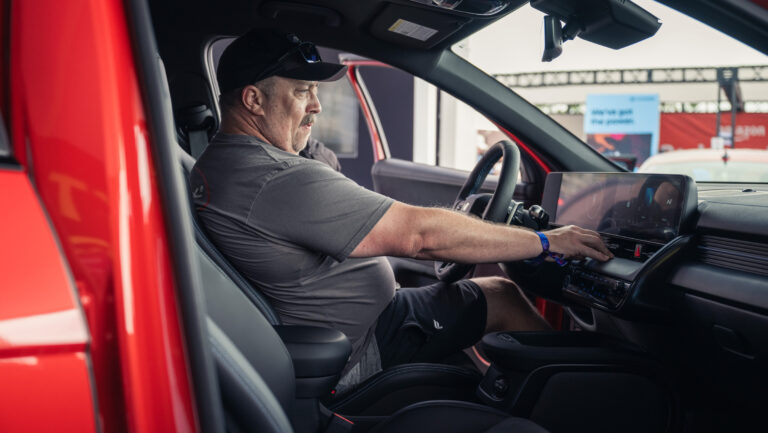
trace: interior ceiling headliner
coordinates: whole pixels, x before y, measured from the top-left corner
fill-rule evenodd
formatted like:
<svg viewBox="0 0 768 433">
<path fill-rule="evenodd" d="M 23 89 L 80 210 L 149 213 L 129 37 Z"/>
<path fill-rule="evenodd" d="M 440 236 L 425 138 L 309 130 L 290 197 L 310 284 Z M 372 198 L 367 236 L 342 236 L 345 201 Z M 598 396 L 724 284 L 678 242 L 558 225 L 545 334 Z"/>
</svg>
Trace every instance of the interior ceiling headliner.
<svg viewBox="0 0 768 433">
<path fill-rule="evenodd" d="M 323 25 L 323 19 L 297 13 L 290 14 L 290 20 L 272 19 L 267 17 L 266 7 L 275 0 L 225 0 L 216 2 L 201 0 L 159 0 L 151 2 L 158 38 L 162 39 L 171 33 L 201 40 L 211 35 L 239 35 L 254 27 L 275 27 L 298 34 L 302 38 L 324 45 L 364 55 L 374 53 L 394 54 L 397 50 L 404 54 L 412 50 L 423 54 L 425 50 L 385 41 L 372 35 L 370 28 L 373 21 L 384 9 L 393 4 L 428 11 L 435 14 L 455 18 L 456 16 L 436 9 L 405 0 L 380 0 L 282 1 L 277 3 L 312 6 L 330 9 L 338 13 L 340 18 L 338 27 Z M 457 42 L 526 3 L 526 0 L 512 0 L 512 6 L 493 17 L 481 17 L 469 18 L 467 23 L 444 40 L 429 49 L 436 54 L 444 48 Z"/>
<path fill-rule="evenodd" d="M 258 0 L 150 0 L 157 36 L 161 46 L 176 48 L 181 41 L 188 43 L 190 39 L 203 44 L 211 35 L 239 35 L 254 27 L 275 27 L 298 34 L 302 38 L 326 46 L 374 58 L 402 67 L 418 57 L 420 61 L 435 62 L 441 51 L 516 9 L 528 4 L 528 0 L 511 0 L 511 5 L 494 17 L 471 17 L 454 14 L 407 0 L 294 0 L 288 1 Z M 732 0 L 728 2 L 713 0 L 699 0 L 692 2 L 685 0 L 659 0 L 667 5 L 699 18 L 763 51 L 768 53 L 768 11 L 749 1 Z M 410 12 L 424 14 L 425 10 L 430 17 L 439 20 L 457 20 L 463 22 L 456 31 L 448 31 L 446 38 L 429 47 L 410 46 L 399 41 L 384 40 L 374 35 L 375 20 L 393 5 L 399 5 L 405 13 L 397 15 L 407 19 Z M 301 12 L 303 6 L 328 10 L 338 14 L 338 25 L 327 25 L 322 15 L 313 15 Z M 300 9 L 282 13 L 285 19 L 274 19 L 268 16 L 269 5 L 277 3 Z"/>
</svg>

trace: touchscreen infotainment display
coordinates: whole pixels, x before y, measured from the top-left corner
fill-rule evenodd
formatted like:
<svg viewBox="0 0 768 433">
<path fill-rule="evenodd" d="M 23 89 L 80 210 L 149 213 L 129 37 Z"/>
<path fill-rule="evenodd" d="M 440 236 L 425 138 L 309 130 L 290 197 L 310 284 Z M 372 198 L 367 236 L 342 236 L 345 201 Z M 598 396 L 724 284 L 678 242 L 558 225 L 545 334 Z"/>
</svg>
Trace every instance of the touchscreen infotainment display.
<svg viewBox="0 0 768 433">
<path fill-rule="evenodd" d="M 678 235 L 685 193 L 687 188 L 685 176 L 673 175 L 618 173 L 559 173 L 562 177 L 554 211 L 547 209 L 554 215 L 553 224 L 566 225 L 572 224 L 606 234 L 610 234 L 649 241 L 665 243 Z"/>
</svg>

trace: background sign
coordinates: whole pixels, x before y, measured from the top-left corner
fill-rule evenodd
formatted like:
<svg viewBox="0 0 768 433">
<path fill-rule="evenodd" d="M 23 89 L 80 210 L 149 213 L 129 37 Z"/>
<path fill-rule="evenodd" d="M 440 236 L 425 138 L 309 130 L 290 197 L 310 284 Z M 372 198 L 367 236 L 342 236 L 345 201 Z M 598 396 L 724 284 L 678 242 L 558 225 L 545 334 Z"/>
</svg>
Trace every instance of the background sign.
<svg viewBox="0 0 768 433">
<path fill-rule="evenodd" d="M 584 120 L 584 131 L 587 136 L 587 141 L 591 146 L 604 155 L 618 157 L 635 156 L 637 166 L 650 156 L 656 154 L 659 148 L 659 125 L 660 119 L 658 94 L 589 94 L 587 98 Z"/>
<path fill-rule="evenodd" d="M 712 137 L 716 136 L 717 124 L 717 116 L 713 113 L 663 113 L 661 117 L 660 140 L 660 152 L 682 149 L 708 148 L 712 147 Z M 734 148 L 741 148 L 768 149 L 768 132 L 766 126 L 768 122 L 768 113 L 737 113 L 736 118 L 736 130 Z M 724 112 L 721 116 L 721 134 L 730 137 L 731 133 L 731 119 L 730 112 Z"/>
</svg>

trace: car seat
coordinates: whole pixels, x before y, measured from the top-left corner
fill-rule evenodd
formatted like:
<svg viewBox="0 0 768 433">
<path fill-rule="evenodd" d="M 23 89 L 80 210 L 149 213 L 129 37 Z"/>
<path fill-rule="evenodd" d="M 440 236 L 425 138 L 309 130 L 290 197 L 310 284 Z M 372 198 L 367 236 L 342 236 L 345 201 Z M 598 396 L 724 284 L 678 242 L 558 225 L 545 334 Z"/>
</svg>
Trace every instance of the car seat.
<svg viewBox="0 0 768 433">
<path fill-rule="evenodd" d="M 323 398 L 324 403 L 332 410 L 349 415 L 364 416 L 387 416 L 406 406 L 417 402 L 436 399 L 446 399 L 471 402 L 477 402 L 476 390 L 482 376 L 476 370 L 450 365 L 423 363 L 414 363 L 392 367 L 378 373 L 342 395 L 330 393 Z M 216 299 L 217 293 L 224 288 L 235 289 L 240 293 L 241 301 L 248 304 L 252 310 L 272 326 L 280 326 L 281 322 L 278 315 L 262 292 L 243 277 L 214 246 L 205 233 L 194 209 L 194 205 L 190 194 L 190 206 L 196 243 L 196 253 L 207 297 Z M 187 180 L 196 160 L 180 148 L 178 153 L 184 176 Z"/>
<path fill-rule="evenodd" d="M 382 372 L 365 382 L 333 407 L 333 412 L 327 411 L 315 400 L 302 399 L 298 389 L 293 355 L 280 336 L 289 328 L 312 328 L 281 326 L 277 315 L 262 294 L 237 273 L 207 240 L 198 222 L 193 217 L 200 274 L 206 300 L 208 333 L 218 376 L 228 431 L 293 432 L 375 432 L 380 433 L 417 431 L 421 433 L 500 433 L 504 432 L 547 433 L 544 429 L 529 420 L 513 417 L 501 411 L 469 401 L 451 400 L 458 390 L 475 389 L 477 376 L 457 367 L 424 364 L 406 365 Z M 184 152 L 178 151 L 186 176 L 192 168 L 194 159 Z M 421 401 L 414 403 L 407 393 L 416 393 Z M 442 400 L 428 400 L 439 396 Z"/>
</svg>

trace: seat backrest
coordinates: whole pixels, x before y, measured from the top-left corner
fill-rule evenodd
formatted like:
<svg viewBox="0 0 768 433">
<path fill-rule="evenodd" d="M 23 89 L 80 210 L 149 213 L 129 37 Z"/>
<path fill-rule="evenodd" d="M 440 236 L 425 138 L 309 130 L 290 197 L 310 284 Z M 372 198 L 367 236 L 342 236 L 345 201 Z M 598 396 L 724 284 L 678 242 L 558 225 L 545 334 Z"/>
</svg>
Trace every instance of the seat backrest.
<svg viewBox="0 0 768 433">
<path fill-rule="evenodd" d="M 188 180 L 196 160 L 184 151 L 179 151 L 179 156 L 189 195 L 189 208 L 192 218 L 195 237 L 199 250 L 199 259 L 210 261 L 234 284 L 238 287 L 247 298 L 264 316 L 269 323 L 273 325 L 281 324 L 279 316 L 263 293 L 242 276 L 218 250 L 210 240 L 203 229 L 196 212 L 192 194 Z"/>
<path fill-rule="evenodd" d="M 273 327 L 279 323 L 279 318 L 266 299 L 243 278 L 210 243 L 196 218 L 190 194 L 190 210 L 192 214 L 196 240 L 196 254 L 209 320 L 210 336 L 225 402 L 225 408 L 231 416 L 242 422 L 250 423 L 256 418 L 268 424 L 263 431 L 284 431 L 280 417 L 292 413 L 295 396 L 295 374 L 290 354 Z M 183 172 L 186 179 L 194 164 L 194 159 L 179 148 L 178 152 Z M 249 413 L 254 411 L 254 407 L 267 409 L 276 402 L 282 410 L 282 415 L 269 416 Z M 252 425 L 245 424 L 247 430 L 253 430 Z M 265 396 L 250 395 L 255 393 L 269 394 Z"/>
<path fill-rule="evenodd" d="M 227 431 L 243 432 L 248 431 L 257 431 L 263 433 L 292 433 L 293 429 L 284 408 L 272 392 L 273 388 L 264 380 L 264 376 L 258 373 L 247 359 L 227 335 L 216 324 L 214 320 L 209 318 L 207 324 L 208 334 L 218 377 L 226 417 Z"/>
</svg>

